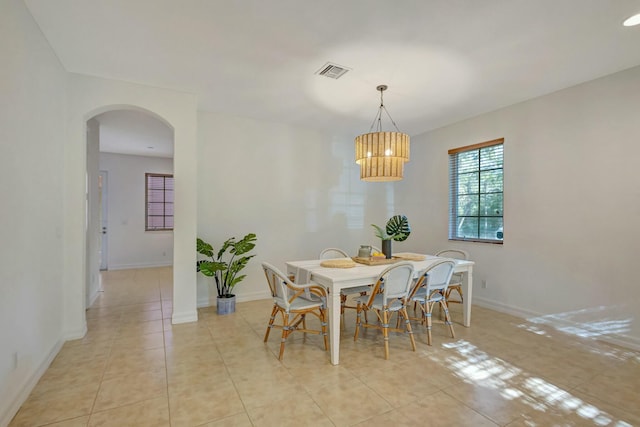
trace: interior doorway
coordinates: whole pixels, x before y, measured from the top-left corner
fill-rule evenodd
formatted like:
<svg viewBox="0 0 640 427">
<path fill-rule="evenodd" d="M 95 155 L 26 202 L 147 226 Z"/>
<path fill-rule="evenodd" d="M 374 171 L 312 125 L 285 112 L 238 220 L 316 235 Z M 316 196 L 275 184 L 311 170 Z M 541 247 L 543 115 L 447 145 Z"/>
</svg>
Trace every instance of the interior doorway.
<svg viewBox="0 0 640 427">
<path fill-rule="evenodd" d="M 152 113 L 138 109 L 124 109 L 120 108 L 98 114 L 87 121 L 87 176 L 88 180 L 87 231 L 87 308 L 99 297 L 100 285 L 100 271 L 132 269 L 173 265 L 173 230 L 154 231 L 148 229 L 145 224 L 147 206 L 145 173 L 173 174 L 173 161 L 174 139 L 173 128 Z"/>
<path fill-rule="evenodd" d="M 100 270 L 104 271 L 108 269 L 108 178 L 107 180 L 108 172 L 106 171 L 100 171 L 98 183 L 100 204 L 101 202 L 100 211 L 101 234 L 100 255 Z"/>
</svg>

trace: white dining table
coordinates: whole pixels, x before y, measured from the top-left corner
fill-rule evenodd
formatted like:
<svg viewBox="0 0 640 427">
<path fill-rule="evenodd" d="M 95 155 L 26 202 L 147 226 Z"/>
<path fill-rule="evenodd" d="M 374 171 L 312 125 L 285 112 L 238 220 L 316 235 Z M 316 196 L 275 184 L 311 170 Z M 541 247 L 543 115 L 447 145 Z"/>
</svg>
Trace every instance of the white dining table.
<svg viewBox="0 0 640 427">
<path fill-rule="evenodd" d="M 307 260 L 305 261 L 294 261 L 286 262 L 287 275 L 299 277 L 302 273 L 311 282 L 321 285 L 327 289 L 328 293 L 329 338 L 330 344 L 330 358 L 333 365 L 339 365 L 340 324 L 341 308 L 340 294 L 342 289 L 359 286 L 373 284 L 379 275 L 390 264 L 376 265 L 359 264 L 351 268 L 329 268 L 320 266 L 321 260 Z M 454 272 L 463 274 L 462 288 L 464 297 L 463 302 L 463 323 L 465 327 L 470 327 L 472 290 L 472 278 L 474 262 L 466 260 L 454 260 L 456 263 Z M 413 263 L 416 277 L 424 270 L 435 262 L 444 258 L 429 255 L 425 255 L 425 259 L 420 261 L 404 260 Z M 414 259 L 416 254 L 410 254 Z"/>
</svg>

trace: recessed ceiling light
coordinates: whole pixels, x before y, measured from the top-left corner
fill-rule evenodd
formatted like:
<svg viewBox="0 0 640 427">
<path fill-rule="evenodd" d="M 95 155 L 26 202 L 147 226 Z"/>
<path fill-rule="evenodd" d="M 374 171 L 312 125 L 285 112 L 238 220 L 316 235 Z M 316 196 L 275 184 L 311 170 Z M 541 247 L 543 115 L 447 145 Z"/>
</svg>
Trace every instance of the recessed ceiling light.
<svg viewBox="0 0 640 427">
<path fill-rule="evenodd" d="M 640 13 L 638 13 L 626 19 L 623 23 L 624 26 L 634 26 L 640 24 Z"/>
</svg>

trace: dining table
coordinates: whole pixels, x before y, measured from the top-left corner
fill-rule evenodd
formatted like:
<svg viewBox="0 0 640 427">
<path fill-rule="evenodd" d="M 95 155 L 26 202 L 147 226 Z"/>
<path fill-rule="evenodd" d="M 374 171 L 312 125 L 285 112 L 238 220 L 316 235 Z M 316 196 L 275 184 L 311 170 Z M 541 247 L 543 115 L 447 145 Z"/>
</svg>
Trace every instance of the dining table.
<svg viewBox="0 0 640 427">
<path fill-rule="evenodd" d="M 317 259 L 313 260 L 293 261 L 286 262 L 287 274 L 292 277 L 296 277 L 297 283 L 313 283 L 321 285 L 328 291 L 327 306 L 329 325 L 330 359 L 332 365 L 339 365 L 340 326 L 341 306 L 340 294 L 342 289 L 374 284 L 381 272 L 392 264 L 387 263 L 370 265 L 359 263 L 350 268 L 341 268 L 325 267 L 321 265 L 322 260 Z M 455 260 L 454 273 L 463 273 L 462 289 L 463 293 L 463 323 L 464 327 L 470 327 L 472 291 L 472 280 L 474 262 L 469 260 Z M 445 258 L 428 255 L 407 253 L 394 255 L 396 262 L 405 261 L 410 262 L 414 267 L 414 273 L 416 280 L 424 270 L 434 263 Z"/>
</svg>

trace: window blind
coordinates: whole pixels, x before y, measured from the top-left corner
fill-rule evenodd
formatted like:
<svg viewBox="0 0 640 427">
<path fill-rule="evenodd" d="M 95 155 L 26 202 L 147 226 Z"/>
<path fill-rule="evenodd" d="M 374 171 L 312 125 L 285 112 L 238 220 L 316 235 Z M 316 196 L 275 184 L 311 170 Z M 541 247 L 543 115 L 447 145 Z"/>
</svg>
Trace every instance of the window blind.
<svg viewBox="0 0 640 427">
<path fill-rule="evenodd" d="M 173 230 L 174 222 L 174 180 L 173 175 L 148 173 L 145 176 L 146 183 L 145 188 L 145 217 L 146 215 L 145 228 L 146 231 L 166 230 Z"/>
<path fill-rule="evenodd" d="M 504 139 L 498 139 L 477 144 L 449 150 L 449 240 L 467 240 L 485 242 L 502 243 L 504 234 L 503 227 L 503 153 Z"/>
</svg>

